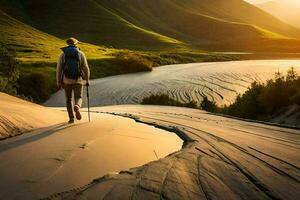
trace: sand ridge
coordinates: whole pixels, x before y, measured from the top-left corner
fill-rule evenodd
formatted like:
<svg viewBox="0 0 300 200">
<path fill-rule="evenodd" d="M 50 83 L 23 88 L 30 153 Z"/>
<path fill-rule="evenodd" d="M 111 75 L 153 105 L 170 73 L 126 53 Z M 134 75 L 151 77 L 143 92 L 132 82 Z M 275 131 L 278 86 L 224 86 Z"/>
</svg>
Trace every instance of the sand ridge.
<svg viewBox="0 0 300 200">
<path fill-rule="evenodd" d="M 13 97 L 4 93 L 0 93 L 0 139 L 3 139 L 17 135 L 39 128 L 55 125 L 60 123 L 64 123 L 67 119 L 65 113 L 55 110 L 51 109 L 26 101 L 20 99 L 15 97 Z"/>
</svg>

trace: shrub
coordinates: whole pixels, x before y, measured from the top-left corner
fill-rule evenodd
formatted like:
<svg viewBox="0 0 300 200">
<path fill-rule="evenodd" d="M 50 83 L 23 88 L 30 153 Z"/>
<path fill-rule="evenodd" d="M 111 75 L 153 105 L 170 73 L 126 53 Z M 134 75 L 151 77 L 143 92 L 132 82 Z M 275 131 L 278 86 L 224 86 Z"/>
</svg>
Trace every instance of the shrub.
<svg viewBox="0 0 300 200">
<path fill-rule="evenodd" d="M 290 97 L 291 93 L 289 91 L 290 88 L 287 87 L 287 83 L 284 78 L 283 76 L 279 76 L 277 74 L 274 80 L 269 80 L 262 90 L 258 100 L 261 106 L 264 110 L 264 112 L 268 113 L 272 113 L 281 108 L 289 105 L 290 103 Z"/>
<path fill-rule="evenodd" d="M 42 73 L 37 72 L 33 72 L 33 73 L 21 76 L 19 80 L 19 94 L 27 97 L 32 99 L 38 103 L 41 103 L 49 98 L 50 96 L 51 91 L 50 82 L 47 76 Z"/>
<path fill-rule="evenodd" d="M 132 54 L 120 54 L 116 56 L 116 63 L 120 68 L 123 73 L 141 72 L 144 71 L 151 71 L 152 69 L 152 62 L 146 59 L 136 55 Z"/>
<path fill-rule="evenodd" d="M 212 101 L 211 101 L 205 96 L 202 101 L 200 105 L 201 109 L 202 109 L 209 112 L 218 112 L 219 109 L 217 105 L 216 106 L 216 102 Z"/>
<path fill-rule="evenodd" d="M 198 108 L 198 104 L 197 101 L 193 100 L 190 101 L 190 102 L 183 104 L 184 107 L 193 108 Z"/>
<path fill-rule="evenodd" d="M 19 70 L 18 68 L 19 64 L 15 56 L 14 52 L 10 52 L 6 49 L 4 45 L 0 44 L 0 90 L 1 92 L 5 92 L 10 94 L 15 95 L 17 94 L 17 90 L 18 84 L 17 86 L 17 81 L 19 77 Z"/>
<path fill-rule="evenodd" d="M 227 114 L 239 117 L 250 118 L 256 118 L 258 115 L 262 113 L 262 106 L 260 105 L 259 98 L 264 87 L 264 85 L 254 82 L 243 95 L 238 95 L 234 103 L 224 108 L 223 111 L 226 115 Z"/>
<path fill-rule="evenodd" d="M 197 102 L 195 101 L 191 101 L 187 103 L 182 103 L 170 97 L 166 94 L 155 94 L 148 97 L 146 97 L 142 100 L 141 104 L 148 105 L 162 105 L 173 106 L 184 107 L 193 108 L 197 108 Z"/>
</svg>

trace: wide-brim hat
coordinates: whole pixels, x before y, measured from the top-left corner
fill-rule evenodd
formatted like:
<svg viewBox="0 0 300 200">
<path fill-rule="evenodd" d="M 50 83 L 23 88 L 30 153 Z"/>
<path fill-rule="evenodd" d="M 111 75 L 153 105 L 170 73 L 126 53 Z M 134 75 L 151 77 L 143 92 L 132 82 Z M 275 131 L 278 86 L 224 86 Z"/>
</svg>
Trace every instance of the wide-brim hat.
<svg viewBox="0 0 300 200">
<path fill-rule="evenodd" d="M 71 37 L 67 39 L 66 42 L 68 45 L 75 45 L 79 43 L 79 42 L 76 38 L 72 37 Z"/>
</svg>

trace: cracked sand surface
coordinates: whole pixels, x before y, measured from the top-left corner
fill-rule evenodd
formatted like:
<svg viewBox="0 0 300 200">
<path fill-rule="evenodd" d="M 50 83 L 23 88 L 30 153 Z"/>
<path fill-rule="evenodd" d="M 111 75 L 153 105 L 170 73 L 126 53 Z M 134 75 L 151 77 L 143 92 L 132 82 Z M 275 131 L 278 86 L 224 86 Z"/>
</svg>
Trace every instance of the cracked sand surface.
<svg viewBox="0 0 300 200">
<path fill-rule="evenodd" d="M 150 124 L 154 124 L 164 127 L 173 127 L 182 132 L 182 137 L 186 139 L 185 146 L 182 150 L 164 158 L 130 170 L 121 172 L 120 174 L 101 177 L 79 188 L 50 196 L 47 199 L 159 199 L 168 199 L 172 200 L 193 199 L 285 199 L 297 200 L 300 195 L 300 131 L 298 130 L 276 127 L 257 123 L 241 121 L 212 115 L 193 109 L 152 106 L 111 106 L 113 107 L 93 108 L 95 112 L 126 116 Z"/>
</svg>

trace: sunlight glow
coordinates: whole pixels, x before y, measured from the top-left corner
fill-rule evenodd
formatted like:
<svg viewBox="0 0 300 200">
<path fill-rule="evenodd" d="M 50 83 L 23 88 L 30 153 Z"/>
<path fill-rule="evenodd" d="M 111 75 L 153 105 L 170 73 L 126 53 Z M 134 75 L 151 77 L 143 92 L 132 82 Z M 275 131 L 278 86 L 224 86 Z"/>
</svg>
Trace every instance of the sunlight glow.
<svg viewBox="0 0 300 200">
<path fill-rule="evenodd" d="M 264 2 L 273 1 L 271 0 L 245 0 L 245 1 L 250 3 L 253 4 L 266 3 Z"/>
<path fill-rule="evenodd" d="M 275 1 L 279 2 L 284 3 L 282 2 L 291 4 L 295 5 L 299 5 L 300 7 L 300 0 L 243 0 L 252 4 L 259 4 L 267 2 L 273 2 L 271 1 L 277 2 Z"/>
</svg>

